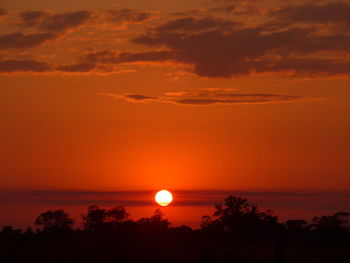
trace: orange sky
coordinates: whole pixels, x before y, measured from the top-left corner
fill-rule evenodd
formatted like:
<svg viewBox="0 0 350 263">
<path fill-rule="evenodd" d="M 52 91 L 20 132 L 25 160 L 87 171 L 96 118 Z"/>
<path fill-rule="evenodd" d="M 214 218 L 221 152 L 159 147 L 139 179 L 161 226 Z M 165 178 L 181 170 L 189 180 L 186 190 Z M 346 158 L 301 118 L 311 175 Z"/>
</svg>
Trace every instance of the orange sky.
<svg viewBox="0 0 350 263">
<path fill-rule="evenodd" d="M 109 0 L 73 1 L 32 1 L 3 0 L 0 7 L 0 189 L 109 190 L 206 189 L 350 189 L 350 37 L 348 13 L 350 6 L 346 1 L 321 1 L 316 4 L 312 1 L 232 1 L 113 1 Z"/>
</svg>

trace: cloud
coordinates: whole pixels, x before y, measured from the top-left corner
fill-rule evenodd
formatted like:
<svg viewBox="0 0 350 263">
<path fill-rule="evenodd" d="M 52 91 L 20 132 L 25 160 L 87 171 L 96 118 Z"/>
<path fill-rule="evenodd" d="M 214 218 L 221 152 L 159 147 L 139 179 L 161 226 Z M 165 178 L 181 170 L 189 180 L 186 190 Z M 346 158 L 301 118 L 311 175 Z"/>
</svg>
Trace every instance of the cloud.
<svg viewBox="0 0 350 263">
<path fill-rule="evenodd" d="M 82 61 L 84 61 L 92 63 L 101 63 L 105 64 L 112 63 L 118 63 L 118 56 L 116 52 L 105 50 L 101 51 L 89 52 L 82 57 Z"/>
<path fill-rule="evenodd" d="M 124 101 L 141 103 L 154 102 L 160 102 L 162 99 L 162 97 L 158 97 L 145 95 L 139 94 L 123 94 L 123 95 L 112 93 L 103 93 L 99 94 L 102 95 L 112 97 L 115 99 L 126 100 Z"/>
<path fill-rule="evenodd" d="M 139 94 L 122 94 L 106 93 L 100 95 L 110 96 L 116 99 L 124 100 L 130 102 L 144 103 L 155 102 L 169 103 L 173 104 L 195 106 L 207 106 L 220 104 L 223 105 L 246 104 L 276 103 L 293 101 L 301 98 L 297 96 L 283 95 L 272 94 L 252 93 L 238 93 L 230 89 L 210 89 L 206 90 L 187 91 L 166 93 L 158 97 Z"/>
<path fill-rule="evenodd" d="M 56 70 L 64 72 L 68 72 L 83 73 L 94 71 L 105 72 L 110 72 L 121 71 L 116 69 L 116 65 L 123 63 L 129 63 L 147 61 L 147 62 L 162 61 L 166 61 L 174 59 L 174 55 L 172 52 L 164 51 L 137 52 L 124 52 L 120 53 L 109 51 L 103 50 L 105 51 L 99 51 L 91 52 L 87 53 L 81 57 L 78 61 L 68 64 L 58 66 Z"/>
<path fill-rule="evenodd" d="M 66 72 L 83 73 L 90 72 L 99 68 L 101 68 L 100 64 L 115 64 L 117 61 L 117 56 L 115 52 L 107 51 L 98 51 L 96 52 L 90 52 L 84 55 L 76 62 L 71 63 L 63 65 L 56 67 L 56 71 Z M 106 67 L 105 70 L 106 72 Z"/>
<path fill-rule="evenodd" d="M 55 69 L 58 71 L 67 72 L 81 72 L 79 73 L 89 72 L 93 70 L 97 66 L 93 63 L 85 62 L 78 63 L 80 62 L 76 63 L 73 63 L 59 66 Z"/>
<path fill-rule="evenodd" d="M 47 11 L 40 11 L 25 11 L 20 13 L 20 21 L 18 25 L 25 28 L 28 27 L 33 27 L 42 32 L 38 33 L 34 33 L 26 34 L 19 32 L 0 35 L 0 48 L 29 48 L 38 46 L 47 41 L 55 39 L 59 36 L 59 34 L 69 29 L 75 28 L 79 26 L 89 19 L 92 13 L 88 11 L 81 11 L 61 13 L 52 15 Z"/>
<path fill-rule="evenodd" d="M 0 48 L 28 48 L 37 46 L 49 40 L 53 39 L 57 37 L 55 34 L 50 33 L 46 33 L 28 34 L 27 35 L 20 33 L 12 33 L 10 34 L 0 35 Z"/>
<path fill-rule="evenodd" d="M 235 26 L 240 25 L 240 23 L 234 22 L 227 20 L 210 17 L 203 18 L 185 17 L 178 19 L 169 21 L 162 25 L 156 28 L 156 31 L 161 32 L 195 32 L 212 29 L 219 28 L 225 29 L 226 28 L 231 28 Z"/>
<path fill-rule="evenodd" d="M 171 60 L 175 57 L 173 52 L 163 50 L 159 51 L 134 52 L 123 52 L 119 53 L 111 51 L 103 50 L 105 51 L 97 51 L 88 53 L 84 55 L 81 59 L 81 61 L 93 63 L 98 64 L 111 64 L 124 63 L 144 61 L 164 61 Z"/>
<path fill-rule="evenodd" d="M 293 22 L 314 23 L 342 23 L 350 25 L 350 4 L 343 2 L 338 2 L 336 3 L 329 3 L 317 5 L 310 3 L 299 5 L 290 5 L 271 12 L 271 15 L 281 20 Z"/>
<path fill-rule="evenodd" d="M 1 8 L 0 9 L 0 16 L 3 16 L 7 14 L 7 11 L 5 9 Z"/>
<path fill-rule="evenodd" d="M 25 11 L 20 14 L 21 21 L 20 25 L 24 27 L 34 27 L 42 31 L 49 32 L 62 32 L 71 29 L 75 28 L 83 24 L 91 18 L 93 12 L 81 10 L 83 11 L 68 12 L 56 14 L 51 14 L 46 11 Z"/>
<path fill-rule="evenodd" d="M 313 59 L 312 58 L 308 59 L 288 58 L 286 59 L 282 59 L 278 61 L 274 62 L 267 67 L 270 71 L 283 71 L 283 70 L 287 71 L 292 70 L 292 74 L 300 76 L 311 77 L 325 76 L 344 75 L 350 75 L 350 61 L 344 60 Z"/>
<path fill-rule="evenodd" d="M 43 22 L 44 19 L 49 17 L 50 16 L 49 12 L 41 10 L 37 10 L 39 11 L 24 11 L 20 13 L 20 18 L 21 20 L 20 25 L 24 26 L 25 27 L 29 27 L 36 26 Z"/>
<path fill-rule="evenodd" d="M 152 17 L 152 13 L 144 11 L 138 11 L 131 9 L 107 9 L 109 10 L 105 10 L 104 14 L 106 19 L 111 22 L 119 24 L 130 23 L 140 23 L 148 20 Z"/>
<path fill-rule="evenodd" d="M 247 75 L 259 73 L 274 72 L 279 73 L 285 71 L 293 72 L 296 76 L 300 71 L 304 75 L 316 76 L 321 75 L 329 75 L 350 74 L 350 70 L 345 70 L 350 62 L 344 55 L 339 61 L 333 57 L 312 58 L 312 55 L 318 52 L 341 52 L 345 54 L 350 54 L 350 36 L 342 34 L 324 35 L 317 35 L 312 28 L 293 27 L 288 29 L 282 29 L 268 32 L 262 25 L 258 27 L 246 27 L 238 28 L 232 23 L 213 19 L 205 23 L 199 18 L 190 17 L 167 22 L 157 27 L 150 33 L 131 40 L 135 43 L 151 47 L 165 47 L 174 53 L 173 61 L 193 65 L 193 71 L 200 76 L 211 77 L 227 77 Z"/>
<path fill-rule="evenodd" d="M 209 12 L 219 12 L 230 13 L 236 10 L 236 5 L 229 4 L 221 6 L 208 9 Z"/>
<path fill-rule="evenodd" d="M 27 60 L 0 60 L 0 72 L 4 73 L 19 72 L 45 72 L 50 70 L 51 69 L 49 65 L 45 62 L 29 59 Z"/>
<path fill-rule="evenodd" d="M 274 209 L 321 210 L 338 211 L 350 209 L 349 203 L 350 199 L 350 192 L 347 190 L 325 190 L 321 191 L 309 190 L 276 190 L 254 191 L 230 190 L 183 190 L 179 189 L 171 191 L 175 197 L 172 205 L 177 206 L 206 206 L 214 208 L 214 204 L 223 202 L 226 197 L 230 195 L 237 195 L 248 199 L 253 202 L 258 202 L 259 207 L 266 207 Z M 73 205 L 83 205 L 87 206 L 93 204 L 104 206 L 113 206 L 117 205 L 130 206 L 150 206 L 154 204 L 153 197 L 157 191 L 82 191 L 36 190 L 2 190 L 0 193 L 0 203 L 21 204 L 25 205 L 32 204 L 43 204 L 68 206 Z"/>
<path fill-rule="evenodd" d="M 98 25 L 103 26 L 106 22 L 110 28 L 110 24 L 122 25 L 123 26 L 127 24 L 135 24 L 145 22 L 154 16 L 151 12 L 142 11 L 138 11 L 131 9 L 105 9 L 101 10 L 95 10 L 89 11 L 83 10 L 71 12 L 66 12 L 54 14 L 46 10 L 24 11 L 20 13 L 20 19 L 18 26 L 25 27 L 32 27 L 45 32 L 52 32 L 59 33 L 74 29 L 85 24 L 93 20 L 93 25 Z"/>
<path fill-rule="evenodd" d="M 348 30 L 350 23 L 350 4 L 343 2 L 325 2 L 317 3 L 313 1 L 300 2 L 287 1 L 282 4 L 275 0 L 258 1 L 228 0 L 210 1 L 207 7 L 190 12 L 180 12 L 176 18 L 171 15 L 162 17 L 145 26 L 145 33 L 140 33 L 140 27 L 124 33 L 123 38 L 131 38 L 129 45 L 121 44 L 123 51 L 113 50 L 98 51 L 82 54 L 79 58 L 54 67 L 55 71 L 80 73 L 97 72 L 106 73 L 120 71 L 118 67 L 124 66 L 129 67 L 135 66 L 128 64 L 164 62 L 185 67 L 189 74 L 212 78 L 228 78 L 270 73 L 301 77 L 316 77 L 350 75 L 350 35 Z M 88 40 L 92 50 L 102 46 L 107 47 L 106 43 L 117 42 L 112 24 L 122 25 L 148 22 L 154 16 L 154 12 L 114 8 L 55 13 L 43 10 L 27 11 L 20 12 L 18 25 L 25 33 L 19 32 L 0 35 L 0 49 L 36 47 L 46 42 L 57 38 L 66 32 L 84 25 L 93 25 L 78 35 Z M 75 36 L 74 41 L 69 41 L 69 48 L 77 48 L 76 40 L 79 36 Z M 104 28 L 102 33 L 95 31 L 99 27 Z"/>
<path fill-rule="evenodd" d="M 151 51 L 149 52 L 124 52 L 119 54 L 118 59 L 118 63 L 131 62 L 135 62 L 146 61 L 150 62 L 159 61 L 165 61 L 174 60 L 176 56 L 174 52 L 168 51 Z"/>
<path fill-rule="evenodd" d="M 138 101 L 155 101 L 159 99 L 160 98 L 155 97 L 142 95 L 138 94 L 127 94 L 129 95 L 124 95 L 123 97 L 128 100 L 129 98 L 129 100 Z"/>
</svg>

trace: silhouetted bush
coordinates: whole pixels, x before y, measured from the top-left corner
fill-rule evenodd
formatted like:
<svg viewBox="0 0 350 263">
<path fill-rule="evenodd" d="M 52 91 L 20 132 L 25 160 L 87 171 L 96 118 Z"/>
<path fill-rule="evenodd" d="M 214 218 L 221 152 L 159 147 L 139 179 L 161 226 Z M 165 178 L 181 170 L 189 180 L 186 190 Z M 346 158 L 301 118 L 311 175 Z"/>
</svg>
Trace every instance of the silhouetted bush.
<svg viewBox="0 0 350 263">
<path fill-rule="evenodd" d="M 74 222 L 74 220 L 68 217 L 70 215 L 62 210 L 49 210 L 39 215 L 38 217 L 35 221 L 35 225 L 39 226 L 43 226 L 44 231 L 64 231 L 71 230 Z"/>
<path fill-rule="evenodd" d="M 348 238 L 350 228 L 349 221 L 350 217 L 350 213 L 344 212 L 338 212 L 330 216 L 314 217 L 310 225 L 310 228 L 313 233 L 317 235 L 318 238 L 321 238 L 329 242 L 335 242 L 342 241 Z"/>
<path fill-rule="evenodd" d="M 119 224 L 127 219 L 129 215 L 124 208 L 119 206 L 119 207 L 112 208 L 108 210 L 97 207 L 99 206 L 92 205 L 88 207 L 88 213 L 85 215 L 83 215 L 84 226 L 86 230 L 94 231 L 95 230 L 110 229 L 117 226 Z"/>
</svg>

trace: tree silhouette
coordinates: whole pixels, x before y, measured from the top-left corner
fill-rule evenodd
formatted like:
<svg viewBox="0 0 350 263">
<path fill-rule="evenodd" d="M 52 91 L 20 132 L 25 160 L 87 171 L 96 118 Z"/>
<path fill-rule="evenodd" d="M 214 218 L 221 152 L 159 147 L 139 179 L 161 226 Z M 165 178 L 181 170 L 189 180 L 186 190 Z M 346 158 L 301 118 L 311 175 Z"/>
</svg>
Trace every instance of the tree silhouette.
<svg viewBox="0 0 350 263">
<path fill-rule="evenodd" d="M 127 219 L 129 215 L 124 208 L 120 206 L 118 207 L 112 208 L 108 210 L 108 209 L 99 208 L 99 207 L 95 205 L 92 205 L 88 207 L 88 212 L 87 214 L 83 216 L 84 225 L 87 230 L 96 230 L 110 226 L 115 226 L 120 223 Z"/>
<path fill-rule="evenodd" d="M 288 231 L 298 232 L 303 231 L 308 229 L 308 224 L 305 220 L 297 219 L 295 220 L 290 220 L 286 221 L 285 225 Z"/>
<path fill-rule="evenodd" d="M 56 230 L 71 230 L 74 223 L 73 219 L 69 218 L 69 214 L 65 212 L 62 210 L 49 210 L 39 215 L 35 221 L 35 225 L 42 226 L 43 226 L 44 230 L 51 230 L 49 231 Z"/>
<path fill-rule="evenodd" d="M 88 207 L 88 211 L 87 215 L 84 215 L 83 218 L 85 229 L 90 230 L 96 230 L 102 227 L 104 220 L 106 216 L 106 210 L 104 209 L 102 209 L 95 205 L 92 205 Z"/>
<path fill-rule="evenodd" d="M 215 220 L 210 216 L 202 216 L 202 221 L 200 225 L 200 228 L 206 232 L 208 233 L 215 234 L 219 234 L 223 232 L 224 232 L 224 226 L 220 220 Z"/>
<path fill-rule="evenodd" d="M 347 238 L 350 228 L 349 222 L 350 217 L 350 213 L 346 212 L 338 212 L 330 216 L 314 217 L 311 223 L 311 230 L 315 233 L 320 237 L 329 241 L 337 241 L 342 240 Z"/>
<path fill-rule="evenodd" d="M 106 218 L 105 218 L 107 222 L 116 223 L 120 223 L 124 221 L 128 218 L 129 214 L 126 211 L 124 207 L 118 206 L 119 207 L 111 208 L 111 209 L 106 211 Z"/>
<path fill-rule="evenodd" d="M 170 224 L 170 222 L 166 219 L 164 219 L 164 215 L 158 208 L 156 211 L 155 209 L 154 215 L 149 218 L 142 218 L 137 221 L 137 223 L 141 228 L 144 232 L 144 230 L 152 232 L 152 231 L 159 232 L 165 231 L 169 228 Z"/>
<path fill-rule="evenodd" d="M 334 230 L 345 231 L 349 230 L 349 223 L 350 213 L 346 212 L 338 212 L 330 216 L 328 216 L 314 217 L 312 221 L 312 226 L 314 230 Z"/>
<path fill-rule="evenodd" d="M 231 195 L 226 198 L 223 204 L 216 204 L 215 206 L 216 210 L 213 215 L 213 217 L 206 216 L 202 218 L 202 223 L 201 225 L 202 229 L 211 229 L 215 231 L 222 230 L 226 232 L 235 234 L 236 237 L 250 236 L 266 230 L 271 230 L 271 227 L 277 227 L 277 217 L 272 215 L 272 210 L 268 210 L 264 212 L 260 212 L 256 204 L 248 202 L 248 200 L 234 195 Z"/>
<path fill-rule="evenodd" d="M 53 263 L 68 262 L 100 263 L 123 262 L 155 263 L 166 262 L 198 262 L 224 263 L 231 262 L 268 263 L 272 262 L 281 263 L 317 262 L 321 263 L 336 262 L 348 262 L 349 255 L 350 239 L 349 223 L 350 213 L 344 212 L 339 212 L 329 216 L 315 217 L 311 224 L 303 220 L 289 220 L 283 224 L 277 224 L 277 217 L 273 216 L 271 210 L 261 212 L 256 205 L 243 198 L 235 196 L 228 196 L 223 203 L 216 206 L 212 217 L 206 215 L 202 219 L 201 228 L 194 230 L 187 226 L 171 227 L 170 223 L 158 208 L 151 217 L 142 218 L 137 221 L 129 220 L 128 215 L 123 207 L 107 208 L 100 208 L 96 206 L 90 206 L 84 218 L 85 229 L 71 229 L 74 221 L 62 210 L 50 210 L 39 215 L 36 221 L 36 225 L 43 226 L 44 231 L 23 231 L 7 226 L 0 233 L 0 262 L 9 262 L 14 263 L 31 262 L 40 263 L 49 262 Z"/>
</svg>

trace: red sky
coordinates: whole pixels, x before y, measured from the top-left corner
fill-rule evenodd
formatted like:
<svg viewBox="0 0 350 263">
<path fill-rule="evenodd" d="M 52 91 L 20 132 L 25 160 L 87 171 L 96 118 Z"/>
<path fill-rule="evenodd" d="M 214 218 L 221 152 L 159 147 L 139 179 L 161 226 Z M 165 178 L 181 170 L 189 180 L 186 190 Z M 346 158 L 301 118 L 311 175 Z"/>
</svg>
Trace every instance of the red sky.
<svg viewBox="0 0 350 263">
<path fill-rule="evenodd" d="M 167 189 L 193 190 L 300 189 L 315 191 L 324 189 L 349 190 L 350 186 L 350 84 L 350 19 L 350 5 L 348 1 L 279 1 L 267 0 L 157 1 L 115 1 L 107 0 L 75 1 L 3 0 L 0 7 L 0 120 L 0 189 L 75 191 L 119 191 Z M 9 205 L 9 201 L 2 201 L 2 205 Z"/>
</svg>

